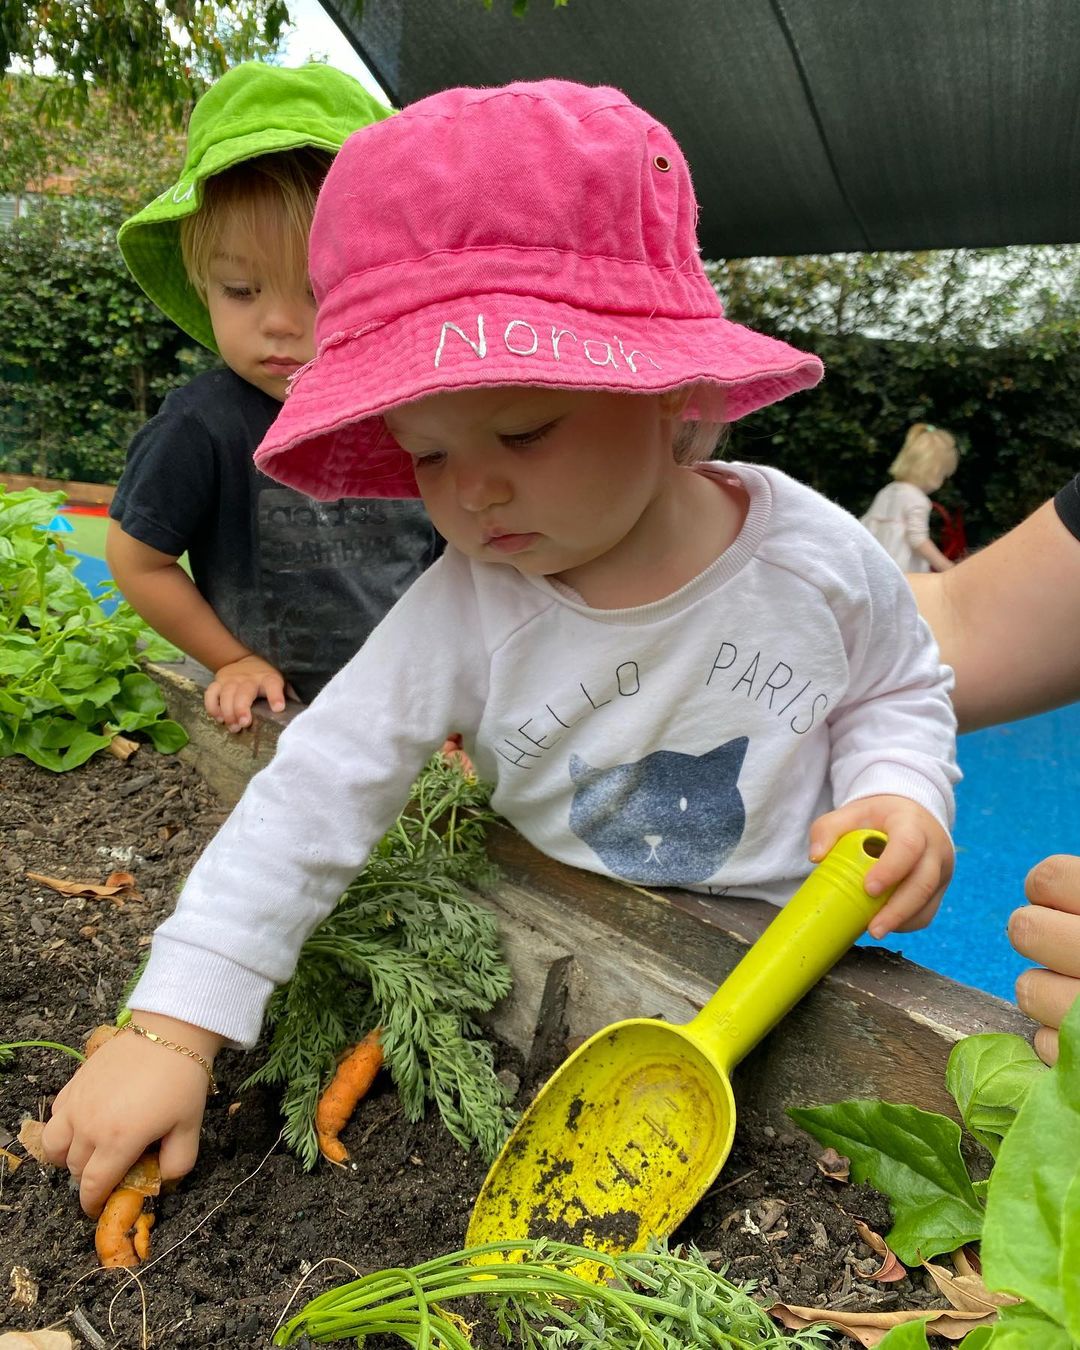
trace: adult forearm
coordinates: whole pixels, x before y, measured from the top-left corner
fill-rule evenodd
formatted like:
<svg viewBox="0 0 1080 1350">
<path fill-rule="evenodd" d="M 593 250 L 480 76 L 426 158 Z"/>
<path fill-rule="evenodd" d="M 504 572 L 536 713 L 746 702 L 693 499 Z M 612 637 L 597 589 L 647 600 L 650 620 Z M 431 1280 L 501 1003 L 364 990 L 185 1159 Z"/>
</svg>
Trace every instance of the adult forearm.
<svg viewBox="0 0 1080 1350">
<path fill-rule="evenodd" d="M 961 732 L 1027 716 L 1080 698 L 1080 543 L 1064 526 L 1049 502 L 1014 530 L 950 571 L 909 577 L 920 611 L 937 637 L 943 661 L 953 667 L 957 679 L 953 697 Z"/>
<path fill-rule="evenodd" d="M 235 637 L 221 621 L 187 574 L 177 563 L 151 572 L 132 574 L 117 578 L 122 593 L 135 610 L 159 633 L 212 671 L 251 654 L 249 649 Z"/>
</svg>

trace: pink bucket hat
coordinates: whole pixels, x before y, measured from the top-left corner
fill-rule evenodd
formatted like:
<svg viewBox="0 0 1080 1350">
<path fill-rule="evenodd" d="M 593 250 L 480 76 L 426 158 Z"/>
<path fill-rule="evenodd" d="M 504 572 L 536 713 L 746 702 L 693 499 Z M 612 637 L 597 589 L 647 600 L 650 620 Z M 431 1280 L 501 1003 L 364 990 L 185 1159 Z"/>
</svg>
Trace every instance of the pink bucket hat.
<svg viewBox="0 0 1080 1350">
<path fill-rule="evenodd" d="M 254 457 L 265 473 L 315 498 L 419 496 L 410 460 L 386 430 L 383 413 L 433 393 L 498 385 L 532 385 L 652 394 L 693 385 L 687 418 L 725 423 L 817 383 L 824 371 L 818 358 L 727 320 L 701 264 L 695 232 L 697 207 L 686 162 L 668 130 L 615 89 L 552 80 L 490 89 L 451 88 L 349 137 L 328 174 L 316 208 L 310 243 L 310 268 L 318 306 L 315 359 L 296 375 L 281 412 Z"/>
</svg>

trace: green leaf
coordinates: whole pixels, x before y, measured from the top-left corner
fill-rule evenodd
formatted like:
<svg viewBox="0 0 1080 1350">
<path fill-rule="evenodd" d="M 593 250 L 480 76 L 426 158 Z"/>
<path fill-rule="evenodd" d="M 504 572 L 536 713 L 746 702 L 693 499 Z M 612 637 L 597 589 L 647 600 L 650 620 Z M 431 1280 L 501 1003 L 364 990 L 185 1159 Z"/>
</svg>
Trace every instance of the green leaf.
<svg viewBox="0 0 1080 1350">
<path fill-rule="evenodd" d="M 189 738 L 187 733 L 181 725 L 169 719 L 162 719 L 147 724 L 144 729 L 158 752 L 167 754 L 176 752 L 188 743 Z"/>
<path fill-rule="evenodd" d="M 896 1326 L 889 1331 L 879 1344 L 879 1350 L 930 1350 L 924 1322 L 918 1321 Z"/>
<path fill-rule="evenodd" d="M 99 751 L 107 747 L 112 739 L 109 735 L 94 733 L 83 730 L 75 737 L 62 755 L 60 767 L 61 771 L 67 771 L 83 764 Z"/>
<path fill-rule="evenodd" d="M 1064 1200 L 1062 1245 L 1059 1272 L 1065 1310 L 1066 1328 L 1075 1341 L 1080 1342 L 1080 1160 Z"/>
<path fill-rule="evenodd" d="M 870 1182 L 891 1200 L 895 1223 L 886 1240 L 902 1262 L 911 1266 L 980 1238 L 984 1215 L 960 1153 L 960 1126 L 946 1117 L 895 1103 L 857 1100 L 813 1108 L 791 1108 L 788 1114 L 815 1138 L 851 1159 L 853 1179 Z"/>
<path fill-rule="evenodd" d="M 1058 1064 L 1035 1082 L 1002 1144 L 989 1186 L 982 1255 L 984 1280 L 990 1289 L 1012 1293 L 1034 1305 L 1054 1322 L 1064 1327 L 1069 1314 L 1062 1276 L 1063 1251 L 1075 1240 L 1075 1212 L 1067 1218 L 1066 1197 L 1076 1197 L 1075 1181 L 1080 1160 L 1080 1003 L 1077 999 L 1061 1026 Z M 1075 1306 L 1075 1288 L 1068 1294 L 1069 1304 Z"/>
<path fill-rule="evenodd" d="M 966 1037 L 955 1045 L 950 1055 L 946 1075 L 946 1085 L 956 1101 L 966 1127 L 994 1156 L 1033 1083 L 1048 1071 L 1030 1044 L 1019 1036 L 993 1033 Z"/>
<path fill-rule="evenodd" d="M 140 672 L 135 672 L 124 677 L 121 683 L 121 695 L 123 703 L 129 708 L 149 716 L 157 717 L 165 708 L 164 697 L 156 683 L 148 676 Z"/>
<path fill-rule="evenodd" d="M 1000 1310 L 998 1322 L 991 1328 L 992 1335 L 984 1344 L 991 1350 L 1077 1350 L 1077 1342 L 1060 1326 L 1048 1318 L 1037 1308 L 1029 1304 L 1008 1305 Z M 962 1346 L 967 1346 L 967 1339 Z"/>
</svg>

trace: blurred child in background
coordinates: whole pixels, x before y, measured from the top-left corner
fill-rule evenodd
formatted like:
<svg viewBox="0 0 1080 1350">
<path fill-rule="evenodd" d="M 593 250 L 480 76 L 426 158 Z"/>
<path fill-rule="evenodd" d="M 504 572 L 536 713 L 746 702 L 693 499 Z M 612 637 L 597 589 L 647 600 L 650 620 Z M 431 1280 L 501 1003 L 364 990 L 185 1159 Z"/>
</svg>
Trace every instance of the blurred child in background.
<svg viewBox="0 0 1080 1350">
<path fill-rule="evenodd" d="M 932 503 L 930 498 L 956 470 L 959 456 L 954 436 L 930 423 L 916 423 L 909 428 L 902 447 L 889 469 L 893 482 L 878 492 L 861 521 L 904 572 L 946 571 L 954 565 L 930 538 L 929 519 Z"/>
</svg>

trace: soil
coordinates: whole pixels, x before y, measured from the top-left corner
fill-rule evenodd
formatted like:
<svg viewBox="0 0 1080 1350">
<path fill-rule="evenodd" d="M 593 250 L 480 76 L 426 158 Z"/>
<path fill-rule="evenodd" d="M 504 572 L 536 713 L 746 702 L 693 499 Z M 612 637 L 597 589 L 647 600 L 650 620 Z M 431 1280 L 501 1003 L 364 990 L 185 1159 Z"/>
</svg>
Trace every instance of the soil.
<svg viewBox="0 0 1080 1350">
<path fill-rule="evenodd" d="M 264 1347 L 285 1309 L 358 1272 L 411 1264 L 461 1247 L 473 1199 L 487 1171 L 480 1158 L 454 1144 L 434 1112 L 415 1126 L 404 1121 L 391 1087 L 383 1082 L 363 1104 L 343 1137 L 356 1162 L 350 1170 L 323 1165 L 307 1174 L 279 1142 L 280 1121 L 274 1096 L 263 1090 L 237 1092 L 257 1060 L 225 1051 L 215 1066 L 222 1093 L 209 1102 L 198 1165 L 176 1191 L 158 1198 L 153 1259 L 137 1275 L 98 1269 L 91 1222 L 83 1216 L 65 1175 L 27 1160 L 14 1173 L 0 1154 L 0 1289 L 14 1267 L 25 1267 L 38 1289 L 33 1307 L 7 1306 L 0 1330 L 64 1325 L 81 1345 L 127 1350 L 139 1347 Z M 0 1040 L 46 1039 L 78 1046 L 92 1025 L 113 1019 L 126 983 L 194 859 L 226 814 L 192 768 L 145 745 L 126 763 L 102 754 L 78 770 L 56 776 L 20 758 L 0 759 L 0 950 L 6 953 L 0 997 Z M 676 1237 L 694 1242 L 735 1279 L 755 1282 L 764 1301 L 883 1309 L 938 1304 L 918 1275 L 889 1285 L 866 1279 L 880 1263 L 854 1233 L 852 1214 L 882 1233 L 891 1225 L 886 1203 L 873 1189 L 829 1181 L 816 1166 L 814 1141 L 741 1116 L 736 1144 L 721 1179 Z M 72 1060 L 52 1051 L 31 1048 L 0 1072 L 0 1144 L 22 1155 L 13 1138 L 26 1115 L 44 1119 L 51 1099 L 71 1073 Z M 143 898 L 123 903 L 63 895 L 26 877 L 27 871 L 101 883 L 117 869 L 133 872 Z M 511 1052 L 500 1052 L 504 1072 L 517 1084 L 520 1067 Z M 501 1345 L 491 1331 L 478 1331 L 477 1345 Z"/>
</svg>

